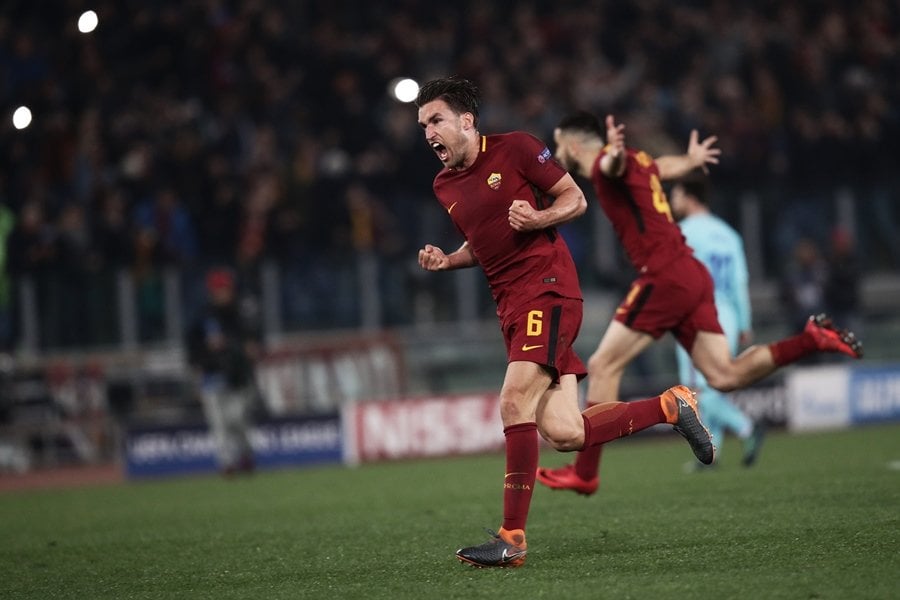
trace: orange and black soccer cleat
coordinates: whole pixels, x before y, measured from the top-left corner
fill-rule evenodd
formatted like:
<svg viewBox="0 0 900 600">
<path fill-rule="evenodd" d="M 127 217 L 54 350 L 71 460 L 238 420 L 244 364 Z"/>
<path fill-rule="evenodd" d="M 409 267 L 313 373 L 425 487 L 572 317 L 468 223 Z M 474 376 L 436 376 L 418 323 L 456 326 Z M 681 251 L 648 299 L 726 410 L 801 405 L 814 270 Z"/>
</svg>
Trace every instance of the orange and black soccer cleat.
<svg viewBox="0 0 900 600">
<path fill-rule="evenodd" d="M 837 328 L 830 317 L 823 313 L 816 315 L 810 316 L 803 331 L 812 337 L 818 349 L 822 351 L 833 352 L 839 352 L 858 359 L 863 357 L 863 349 L 862 342 L 857 339 L 854 333 L 848 330 Z"/>
<path fill-rule="evenodd" d="M 589 480 L 582 479 L 576 472 L 574 465 L 570 464 L 556 469 L 542 468 L 538 468 L 536 475 L 537 480 L 544 485 L 552 489 L 572 490 L 579 494 L 588 496 L 594 494 L 598 488 L 599 484 L 599 477 L 595 476 Z"/>
<path fill-rule="evenodd" d="M 666 416 L 667 422 L 673 425 L 673 429 L 682 435 L 688 442 L 697 459 L 702 463 L 708 465 L 713 463 L 715 452 L 710 433 L 700 420 L 695 393 L 685 386 L 679 385 L 668 389 L 659 396 L 662 409 Z"/>
<path fill-rule="evenodd" d="M 502 528 L 497 533 L 487 529 L 492 539 L 480 545 L 459 549 L 456 553 L 457 558 L 462 562 L 480 568 L 492 567 L 509 568 L 519 567 L 524 564 L 527 552 L 527 546 L 524 531 L 520 529 L 508 531 Z"/>
</svg>

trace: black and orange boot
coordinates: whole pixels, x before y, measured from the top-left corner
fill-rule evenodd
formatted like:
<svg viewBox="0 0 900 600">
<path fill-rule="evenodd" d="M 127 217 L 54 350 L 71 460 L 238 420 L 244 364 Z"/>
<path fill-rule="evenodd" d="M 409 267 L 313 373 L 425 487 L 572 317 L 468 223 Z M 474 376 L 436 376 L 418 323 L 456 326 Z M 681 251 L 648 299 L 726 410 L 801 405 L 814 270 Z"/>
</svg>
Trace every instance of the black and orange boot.
<svg viewBox="0 0 900 600">
<path fill-rule="evenodd" d="M 527 546 L 524 531 L 520 529 L 508 531 L 501 527 L 498 533 L 487 530 L 492 539 L 480 545 L 464 548 L 457 550 L 456 555 L 460 561 L 476 567 L 484 568 L 489 567 L 512 568 L 520 567 L 524 564 L 527 552 Z"/>
</svg>

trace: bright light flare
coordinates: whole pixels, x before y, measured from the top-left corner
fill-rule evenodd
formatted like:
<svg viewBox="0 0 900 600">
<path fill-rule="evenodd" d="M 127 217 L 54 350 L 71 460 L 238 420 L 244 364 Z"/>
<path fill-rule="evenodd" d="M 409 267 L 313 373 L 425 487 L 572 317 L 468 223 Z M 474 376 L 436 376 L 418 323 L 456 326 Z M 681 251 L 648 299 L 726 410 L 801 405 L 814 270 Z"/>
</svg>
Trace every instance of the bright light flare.
<svg viewBox="0 0 900 600">
<path fill-rule="evenodd" d="M 95 30 L 98 25 L 99 21 L 97 13 L 92 10 L 87 10 L 80 15 L 78 22 L 78 28 L 81 33 L 89 33 Z"/>
<path fill-rule="evenodd" d="M 419 90 L 419 86 L 418 82 L 410 78 L 399 78 L 391 81 L 390 91 L 391 95 L 397 100 L 401 102 L 408 103 L 414 101 L 418 94 Z"/>
<path fill-rule="evenodd" d="M 30 109 L 25 106 L 19 106 L 14 112 L 12 118 L 13 125 L 16 129 L 21 130 L 26 128 L 32 123 L 32 114 Z"/>
</svg>

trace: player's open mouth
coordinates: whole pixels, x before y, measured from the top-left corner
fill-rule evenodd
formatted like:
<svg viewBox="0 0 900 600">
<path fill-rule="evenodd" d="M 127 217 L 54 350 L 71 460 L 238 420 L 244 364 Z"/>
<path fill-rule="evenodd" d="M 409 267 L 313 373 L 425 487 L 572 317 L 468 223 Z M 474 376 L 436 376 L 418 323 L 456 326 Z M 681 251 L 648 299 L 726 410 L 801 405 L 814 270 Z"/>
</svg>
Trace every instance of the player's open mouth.
<svg viewBox="0 0 900 600">
<path fill-rule="evenodd" d="M 437 142 L 433 142 L 431 145 L 432 149 L 434 150 L 438 157 L 442 162 L 446 162 L 449 156 L 449 153 L 445 147 L 441 144 Z"/>
</svg>

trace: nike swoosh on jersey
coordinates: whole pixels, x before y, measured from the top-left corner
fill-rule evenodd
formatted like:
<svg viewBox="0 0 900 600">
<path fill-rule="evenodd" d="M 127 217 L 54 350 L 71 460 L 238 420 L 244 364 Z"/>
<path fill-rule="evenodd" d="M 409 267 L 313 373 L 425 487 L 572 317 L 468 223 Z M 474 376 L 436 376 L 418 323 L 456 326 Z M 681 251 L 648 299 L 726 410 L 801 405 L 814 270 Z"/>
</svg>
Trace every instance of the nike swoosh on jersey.
<svg viewBox="0 0 900 600">
<path fill-rule="evenodd" d="M 521 349 L 521 350 L 526 352 L 532 350 L 536 349 L 544 347 L 543 346 L 543 344 L 539 345 L 530 345 L 524 344 Z"/>
<path fill-rule="evenodd" d="M 458 202 L 459 201 L 455 202 L 448 208 L 447 209 L 448 214 L 450 214 L 454 208 L 458 203 Z"/>
</svg>

